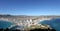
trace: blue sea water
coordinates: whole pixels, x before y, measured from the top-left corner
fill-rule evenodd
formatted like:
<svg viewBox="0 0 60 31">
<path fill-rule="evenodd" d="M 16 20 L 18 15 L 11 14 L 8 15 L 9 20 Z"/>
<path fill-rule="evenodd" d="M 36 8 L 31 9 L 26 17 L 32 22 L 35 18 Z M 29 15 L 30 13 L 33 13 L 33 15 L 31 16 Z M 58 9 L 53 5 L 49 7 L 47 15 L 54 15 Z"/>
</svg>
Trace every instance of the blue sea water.
<svg viewBox="0 0 60 31">
<path fill-rule="evenodd" d="M 54 18 L 56 19 L 46 20 L 45 20 L 41 22 L 38 23 L 40 24 L 45 24 L 49 25 L 54 29 L 57 31 L 60 31 L 60 18 Z"/>
<path fill-rule="evenodd" d="M 0 20 L 0 28 L 6 29 L 7 28 L 12 25 L 13 25 L 13 23 L 6 21 Z"/>
<path fill-rule="evenodd" d="M 11 26 L 11 25 L 15 25 L 15 23 L 10 22 L 2 20 L 0 20 L 0 30 L 1 28 L 5 29 Z M 19 26 L 17 25 L 9 29 L 15 30 L 16 28 L 20 28 L 21 30 L 25 27 L 23 26 Z"/>
</svg>

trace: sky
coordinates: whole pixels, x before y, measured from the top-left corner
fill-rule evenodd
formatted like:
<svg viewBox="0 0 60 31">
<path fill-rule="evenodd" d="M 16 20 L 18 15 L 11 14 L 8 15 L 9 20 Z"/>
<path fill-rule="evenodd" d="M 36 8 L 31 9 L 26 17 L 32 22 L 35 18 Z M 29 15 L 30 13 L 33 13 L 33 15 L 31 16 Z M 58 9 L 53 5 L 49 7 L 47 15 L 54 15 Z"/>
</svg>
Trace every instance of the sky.
<svg viewBox="0 0 60 31">
<path fill-rule="evenodd" d="M 60 15 L 60 0 L 0 0 L 0 14 L 5 14 L 18 15 Z"/>
</svg>

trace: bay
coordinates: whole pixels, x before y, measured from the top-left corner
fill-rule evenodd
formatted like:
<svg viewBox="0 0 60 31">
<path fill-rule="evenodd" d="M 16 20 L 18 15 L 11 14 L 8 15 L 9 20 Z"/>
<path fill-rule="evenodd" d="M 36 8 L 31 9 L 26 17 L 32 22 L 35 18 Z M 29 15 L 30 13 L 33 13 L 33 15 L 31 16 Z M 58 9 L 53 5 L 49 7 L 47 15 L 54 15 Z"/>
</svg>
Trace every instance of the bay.
<svg viewBox="0 0 60 31">
<path fill-rule="evenodd" d="M 54 18 L 56 19 L 46 20 L 39 22 L 39 24 L 45 24 L 49 25 L 54 29 L 58 31 L 60 31 L 60 18 Z"/>
</svg>

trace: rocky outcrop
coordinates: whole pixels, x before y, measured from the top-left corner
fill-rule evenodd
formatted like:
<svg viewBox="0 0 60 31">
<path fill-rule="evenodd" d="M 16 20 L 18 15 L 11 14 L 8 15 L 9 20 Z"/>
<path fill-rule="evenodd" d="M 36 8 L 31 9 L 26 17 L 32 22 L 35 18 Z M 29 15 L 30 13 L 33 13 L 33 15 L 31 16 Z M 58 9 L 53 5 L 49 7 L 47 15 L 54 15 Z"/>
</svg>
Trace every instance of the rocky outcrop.
<svg viewBox="0 0 60 31">
<path fill-rule="evenodd" d="M 52 28 L 48 25 L 44 24 L 45 25 L 39 24 L 41 25 L 36 24 L 38 25 L 32 25 L 29 27 L 24 29 L 27 31 L 56 31 L 56 30 Z"/>
</svg>

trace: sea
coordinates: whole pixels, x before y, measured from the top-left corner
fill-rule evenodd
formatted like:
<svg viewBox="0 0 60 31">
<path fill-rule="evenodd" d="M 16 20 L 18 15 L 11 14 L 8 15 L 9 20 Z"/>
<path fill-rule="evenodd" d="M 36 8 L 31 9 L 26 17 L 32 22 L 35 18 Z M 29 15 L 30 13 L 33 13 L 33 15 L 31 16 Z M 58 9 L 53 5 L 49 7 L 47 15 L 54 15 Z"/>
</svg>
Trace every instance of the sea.
<svg viewBox="0 0 60 31">
<path fill-rule="evenodd" d="M 40 20 L 39 24 L 45 24 L 49 25 L 54 29 L 57 31 L 60 31 L 60 18 L 56 18 L 54 19 L 41 21 Z M 0 28 L 2 28 L 7 29 L 5 28 L 9 27 L 15 23 L 13 23 L 1 20 L 0 21 Z M 13 29 L 17 27 L 18 26 L 14 27 Z M 22 26 L 21 25 L 21 27 L 22 27 Z"/>
<path fill-rule="evenodd" d="M 60 18 L 54 18 L 50 20 L 45 20 L 38 23 L 41 24 L 46 24 L 51 26 L 49 27 L 51 27 L 57 31 L 60 31 Z"/>
<path fill-rule="evenodd" d="M 24 28 L 24 26 L 19 26 L 14 23 L 8 21 L 2 20 L 0 20 L 0 29 L 4 28 L 2 29 L 4 29 L 8 28 L 12 30 L 14 30 L 18 28 L 21 30 L 25 29 Z M 10 26 L 15 25 L 14 27 L 13 27 Z M 11 28 L 10 28 L 8 27 L 12 27 Z"/>
<path fill-rule="evenodd" d="M 0 30 L 1 28 L 5 29 L 9 27 L 15 23 L 12 23 L 4 20 L 0 20 Z"/>
</svg>

